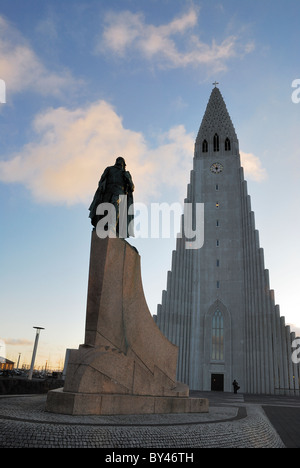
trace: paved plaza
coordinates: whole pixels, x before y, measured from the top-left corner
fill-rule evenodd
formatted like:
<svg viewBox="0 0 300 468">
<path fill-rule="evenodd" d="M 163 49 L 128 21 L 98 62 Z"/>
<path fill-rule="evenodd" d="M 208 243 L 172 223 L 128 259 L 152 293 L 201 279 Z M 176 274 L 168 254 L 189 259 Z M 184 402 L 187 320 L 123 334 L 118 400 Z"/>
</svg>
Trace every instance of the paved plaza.
<svg viewBox="0 0 300 468">
<path fill-rule="evenodd" d="M 206 397 L 210 402 L 210 412 L 205 414 L 138 415 L 132 416 L 76 416 L 48 413 L 45 410 L 46 395 L 0 396 L 0 448 L 21 448 L 25 447 L 46 448 L 102 448 L 106 449 L 155 448 L 160 449 L 233 448 L 281 448 L 300 447 L 300 398 L 294 397 L 257 396 L 228 393 L 208 392 L 191 392 L 191 396 Z"/>
</svg>

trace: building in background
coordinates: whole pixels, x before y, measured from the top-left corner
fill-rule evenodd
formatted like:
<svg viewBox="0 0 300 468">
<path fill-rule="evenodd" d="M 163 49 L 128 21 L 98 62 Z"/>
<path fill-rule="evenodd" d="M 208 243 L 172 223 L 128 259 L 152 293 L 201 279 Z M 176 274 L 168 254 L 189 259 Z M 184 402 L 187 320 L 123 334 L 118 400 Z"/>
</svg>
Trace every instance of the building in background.
<svg viewBox="0 0 300 468">
<path fill-rule="evenodd" d="M 172 255 L 172 267 L 168 274 L 166 291 L 162 293 L 162 304 L 158 306 L 156 323 L 169 340 L 179 347 L 178 370 L 178 379 L 188 384 L 191 389 L 207 391 L 214 390 L 233 391 L 232 382 L 237 379 L 242 392 L 269 394 L 280 393 L 299 394 L 299 368 L 292 361 L 292 342 L 295 336 L 280 315 L 279 306 L 275 305 L 273 292 L 269 286 L 269 275 L 264 264 L 264 252 L 260 246 L 250 199 L 240 160 L 238 139 L 220 90 L 214 86 L 196 139 L 193 166 L 185 203 L 204 203 L 204 243 L 201 249 L 187 249 L 185 236 L 178 237 L 176 248 Z"/>
<path fill-rule="evenodd" d="M 0 371 L 2 371 L 13 370 L 14 366 L 14 362 L 7 359 L 3 357 L 0 357 Z"/>
</svg>

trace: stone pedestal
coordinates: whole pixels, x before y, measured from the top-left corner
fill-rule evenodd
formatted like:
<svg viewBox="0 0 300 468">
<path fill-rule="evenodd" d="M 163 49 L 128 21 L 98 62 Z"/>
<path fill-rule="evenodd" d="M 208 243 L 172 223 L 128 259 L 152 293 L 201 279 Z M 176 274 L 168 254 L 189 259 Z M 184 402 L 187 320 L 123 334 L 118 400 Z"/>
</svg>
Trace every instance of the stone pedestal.
<svg viewBox="0 0 300 468">
<path fill-rule="evenodd" d="M 136 250 L 124 240 L 117 238 L 99 239 L 94 230 L 92 234 L 86 320 L 85 343 L 76 350 L 71 350 L 66 375 L 64 388 L 48 392 L 46 408 L 50 412 L 69 414 L 138 414 L 204 412 L 208 412 L 208 403 L 206 399 L 189 398 L 189 389 L 186 385 L 176 382 L 177 347 L 167 340 L 155 323 L 148 309 L 145 299 L 141 280 L 140 257 Z"/>
</svg>

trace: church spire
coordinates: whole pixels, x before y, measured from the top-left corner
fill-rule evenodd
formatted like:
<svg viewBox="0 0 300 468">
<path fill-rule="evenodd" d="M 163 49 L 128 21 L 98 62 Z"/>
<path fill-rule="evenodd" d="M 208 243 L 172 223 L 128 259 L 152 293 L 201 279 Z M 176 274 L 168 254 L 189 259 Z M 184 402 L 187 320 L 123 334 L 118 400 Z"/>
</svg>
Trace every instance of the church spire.
<svg viewBox="0 0 300 468">
<path fill-rule="evenodd" d="M 158 308 L 156 322 L 167 338 L 179 347 L 178 372 L 177 379 L 186 383 L 193 389 L 202 391 L 215 390 L 231 391 L 233 381 L 236 377 L 243 392 L 269 394 L 273 393 L 300 395 L 300 368 L 291 361 L 294 336 L 280 314 L 279 306 L 275 305 L 274 294 L 269 285 L 269 274 L 264 265 L 264 254 L 259 242 L 259 236 L 240 162 L 237 137 L 224 101 L 215 82 L 197 138 L 193 166 L 187 192 L 187 201 L 192 204 L 195 213 L 198 205 L 203 204 L 203 220 L 204 244 L 198 248 L 190 248 L 183 235 L 177 238 L 176 249 L 172 255 L 172 268 L 167 277 L 167 287 L 162 296 L 162 301 Z M 182 221 L 184 227 L 187 215 L 185 212 Z"/>
<path fill-rule="evenodd" d="M 214 87 L 211 93 L 206 109 L 196 140 L 196 145 L 205 148 L 211 146 L 211 148 L 215 150 L 214 139 L 216 135 L 221 143 L 225 144 L 227 138 L 230 142 L 230 146 L 235 148 L 238 143 L 237 136 L 225 103 L 221 93 L 217 86 L 218 82 L 213 83 Z"/>
</svg>

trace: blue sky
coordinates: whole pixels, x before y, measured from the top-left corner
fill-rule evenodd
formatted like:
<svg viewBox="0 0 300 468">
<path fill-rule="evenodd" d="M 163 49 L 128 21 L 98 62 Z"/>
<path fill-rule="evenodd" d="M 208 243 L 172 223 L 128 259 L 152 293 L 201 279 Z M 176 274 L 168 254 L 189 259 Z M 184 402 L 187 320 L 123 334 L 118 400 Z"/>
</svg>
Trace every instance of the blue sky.
<svg viewBox="0 0 300 468">
<path fill-rule="evenodd" d="M 135 200 L 142 203 L 161 202 L 183 202 L 192 164 L 194 142 L 214 81 L 218 81 L 238 136 L 249 191 L 272 288 L 286 321 L 300 329 L 297 295 L 300 280 L 298 244 L 299 230 L 298 201 L 300 197 L 300 105 L 292 101 L 292 82 L 299 78 L 300 4 L 298 0 L 203 0 L 112 0 L 78 1 L 0 0 L 0 78 L 6 83 L 6 103 L 0 103 L 1 153 L 0 157 L 1 241 L 0 300 L 1 320 L 0 339 L 8 358 L 16 361 L 21 352 L 21 364 L 30 362 L 35 331 L 32 326 L 42 326 L 37 361 L 41 365 L 56 366 L 62 364 L 66 348 L 77 348 L 84 338 L 85 313 L 91 228 L 88 217 L 88 208 L 103 169 L 114 162 L 116 156 L 123 155 L 136 185 Z M 145 294 L 151 312 L 155 314 L 170 266 L 174 239 L 136 239 L 130 240 L 140 251 Z"/>
</svg>

